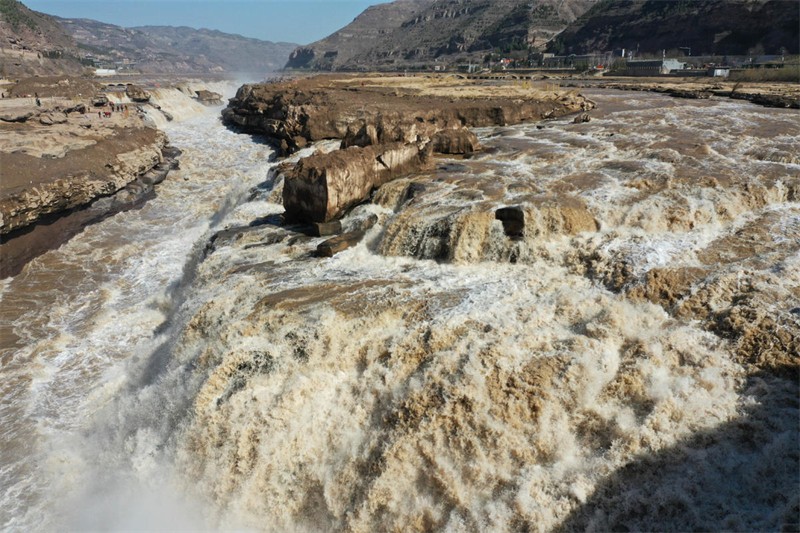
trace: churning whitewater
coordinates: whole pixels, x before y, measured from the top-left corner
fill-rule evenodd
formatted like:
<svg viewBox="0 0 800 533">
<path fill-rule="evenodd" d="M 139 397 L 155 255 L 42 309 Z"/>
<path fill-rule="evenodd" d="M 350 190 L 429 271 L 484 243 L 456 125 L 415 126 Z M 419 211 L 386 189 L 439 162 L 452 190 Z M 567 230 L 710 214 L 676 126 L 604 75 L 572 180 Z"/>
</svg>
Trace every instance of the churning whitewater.
<svg viewBox="0 0 800 533">
<path fill-rule="evenodd" d="M 36 259 L 2 287 L 2 431 L 0 525 L 5 529 L 251 528 L 272 531 L 423 531 L 776 529 L 795 520 L 798 508 L 798 343 L 800 327 L 800 163 L 793 147 L 800 144 L 798 113 L 728 101 L 685 101 L 652 94 L 591 93 L 598 106 L 591 123 L 574 124 L 568 119 L 478 131 L 486 151 L 468 160 L 439 159 L 432 170 L 388 183 L 344 219 L 345 228 L 378 217 L 362 243 L 327 260 L 313 256 L 319 239 L 279 225 L 281 177 L 273 168 L 269 146 L 221 127 L 218 111 L 189 108 L 178 93 L 161 92 L 159 104 L 184 120 L 161 125 L 182 153 L 181 170 L 170 175 L 148 204 L 93 225 L 65 245 Z M 518 205 L 526 221 L 523 233 L 509 236 L 494 211 Z"/>
</svg>

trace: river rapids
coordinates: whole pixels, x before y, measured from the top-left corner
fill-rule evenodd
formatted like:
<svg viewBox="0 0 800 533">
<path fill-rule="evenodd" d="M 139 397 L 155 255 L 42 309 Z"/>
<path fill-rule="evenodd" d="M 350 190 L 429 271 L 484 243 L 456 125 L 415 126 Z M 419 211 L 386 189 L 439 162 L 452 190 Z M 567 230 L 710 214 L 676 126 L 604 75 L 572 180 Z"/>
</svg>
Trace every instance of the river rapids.
<svg viewBox="0 0 800 533">
<path fill-rule="evenodd" d="M 476 130 L 486 150 L 469 159 L 437 159 L 430 170 L 386 184 L 344 219 L 345 228 L 369 217 L 379 220 L 361 243 L 326 260 L 314 256 L 319 239 L 279 226 L 281 177 L 263 140 L 224 129 L 217 109 L 201 110 L 176 91 L 159 90 L 154 97 L 179 120 L 159 123 L 182 153 L 181 163 L 145 205 L 95 224 L 0 285 L 0 438 L 0 529 L 15 531 L 79 529 L 246 529 L 276 531 L 375 531 L 770 530 L 798 526 L 799 499 L 798 374 L 800 339 L 800 115 L 726 100 L 688 101 L 648 93 L 588 92 L 598 106 L 589 123 L 575 124 L 568 118 L 543 123 Z M 494 211 L 511 205 L 524 214 L 524 229 L 509 236 Z M 294 157 L 333 147 L 323 142 Z"/>
</svg>

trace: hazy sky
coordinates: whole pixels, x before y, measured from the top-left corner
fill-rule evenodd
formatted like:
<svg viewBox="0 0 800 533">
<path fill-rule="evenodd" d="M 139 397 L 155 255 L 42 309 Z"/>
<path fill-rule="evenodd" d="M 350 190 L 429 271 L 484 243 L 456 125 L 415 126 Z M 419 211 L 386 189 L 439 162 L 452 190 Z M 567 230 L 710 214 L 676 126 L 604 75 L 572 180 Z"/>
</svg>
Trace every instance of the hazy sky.
<svg viewBox="0 0 800 533">
<path fill-rule="evenodd" d="M 186 26 L 213 29 L 271 41 L 284 41 L 306 44 L 326 36 L 349 23 L 368 6 L 383 3 L 388 0 L 103 0 L 22 0 L 25 5 L 34 10 L 66 18 L 88 18 L 126 27 L 148 25 Z"/>
</svg>

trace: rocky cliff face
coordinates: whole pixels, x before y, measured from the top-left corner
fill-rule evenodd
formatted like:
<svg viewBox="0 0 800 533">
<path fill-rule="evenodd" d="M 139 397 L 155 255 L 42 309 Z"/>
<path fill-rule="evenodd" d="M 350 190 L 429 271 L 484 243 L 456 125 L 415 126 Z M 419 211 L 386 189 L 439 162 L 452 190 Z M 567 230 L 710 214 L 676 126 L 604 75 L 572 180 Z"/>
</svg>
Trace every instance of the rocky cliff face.
<svg viewBox="0 0 800 533">
<path fill-rule="evenodd" d="M 595 0 L 539 0 L 535 2 L 515 0 L 401 0 L 369 8 L 349 25 L 328 37 L 293 51 L 286 68 L 306 68 L 320 70 L 359 69 L 384 69 L 389 70 L 416 66 L 434 61 L 480 60 L 486 51 L 498 48 L 507 50 L 532 46 L 541 46 L 592 5 Z"/>
<path fill-rule="evenodd" d="M 44 179 L 15 187 L 5 188 L 0 196 L 0 234 L 8 234 L 30 225 L 51 214 L 63 212 L 86 205 L 98 198 L 116 193 L 164 161 L 162 152 L 167 142 L 165 133 L 154 129 L 144 128 L 136 130 L 119 131 L 110 139 L 74 151 L 69 158 L 54 165 L 38 157 L 17 153 L 0 153 L 0 159 L 5 173 L 18 174 L 21 168 L 34 169 L 34 173 Z M 104 161 L 94 164 L 90 162 L 102 156 Z M 48 174 L 52 167 L 60 167 L 54 173 Z"/>
<path fill-rule="evenodd" d="M 369 144 L 355 139 L 371 128 L 378 142 L 412 142 L 422 138 L 429 140 L 438 130 L 510 124 L 550 118 L 578 111 L 587 104 L 581 97 L 566 93 L 545 93 L 528 88 L 508 91 L 474 86 L 465 81 L 416 78 L 371 78 L 319 77 L 314 79 L 270 84 L 247 84 L 242 86 L 222 114 L 226 124 L 265 135 L 274 141 L 284 155 L 304 147 L 310 142 L 326 139 L 344 139 L 344 146 Z"/>
<path fill-rule="evenodd" d="M 655 53 L 679 47 L 690 47 L 692 55 L 759 54 L 780 54 L 782 47 L 788 53 L 797 54 L 800 46 L 800 10 L 796 1 L 776 0 L 700 0 L 667 2 L 655 0 L 603 0 L 568 26 L 549 46 L 552 52 L 581 54 L 620 48 L 638 49 L 640 53 Z"/>
</svg>

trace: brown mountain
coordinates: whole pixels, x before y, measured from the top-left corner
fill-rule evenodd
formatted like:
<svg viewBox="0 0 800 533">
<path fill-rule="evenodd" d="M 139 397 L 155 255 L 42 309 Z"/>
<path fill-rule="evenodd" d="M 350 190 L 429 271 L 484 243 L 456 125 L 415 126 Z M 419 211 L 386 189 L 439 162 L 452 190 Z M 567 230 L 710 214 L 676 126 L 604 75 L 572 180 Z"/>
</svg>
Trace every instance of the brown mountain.
<svg viewBox="0 0 800 533">
<path fill-rule="evenodd" d="M 800 2 L 794 0 L 602 0 L 567 27 L 549 46 L 551 52 L 569 54 L 580 54 L 624 48 L 638 49 L 640 53 L 658 53 L 664 50 L 682 48 L 694 55 L 721 55 L 798 53 L 800 45 Z"/>
<path fill-rule="evenodd" d="M 126 28 L 87 19 L 57 19 L 76 41 L 85 54 L 90 54 L 97 62 L 111 66 L 125 66 L 144 73 L 264 73 L 280 69 L 297 44 L 289 43 L 264 41 L 207 29 L 195 29 L 187 27 L 149 26 Z"/>
<path fill-rule="evenodd" d="M 30 10 L 17 0 L 0 0 L 0 77 L 15 77 L 66 73 L 77 74 L 83 70 L 79 60 L 80 52 L 75 42 L 63 29 L 53 17 Z"/>
<path fill-rule="evenodd" d="M 326 70 L 351 69 L 384 69 L 411 68 L 439 61 L 446 62 L 480 60 L 486 52 L 498 49 L 504 51 L 542 46 L 592 5 L 595 0 L 398 0 L 391 3 L 377 5 L 367 9 L 350 24 L 326 38 L 295 50 L 287 63 L 287 68 Z"/>
</svg>

